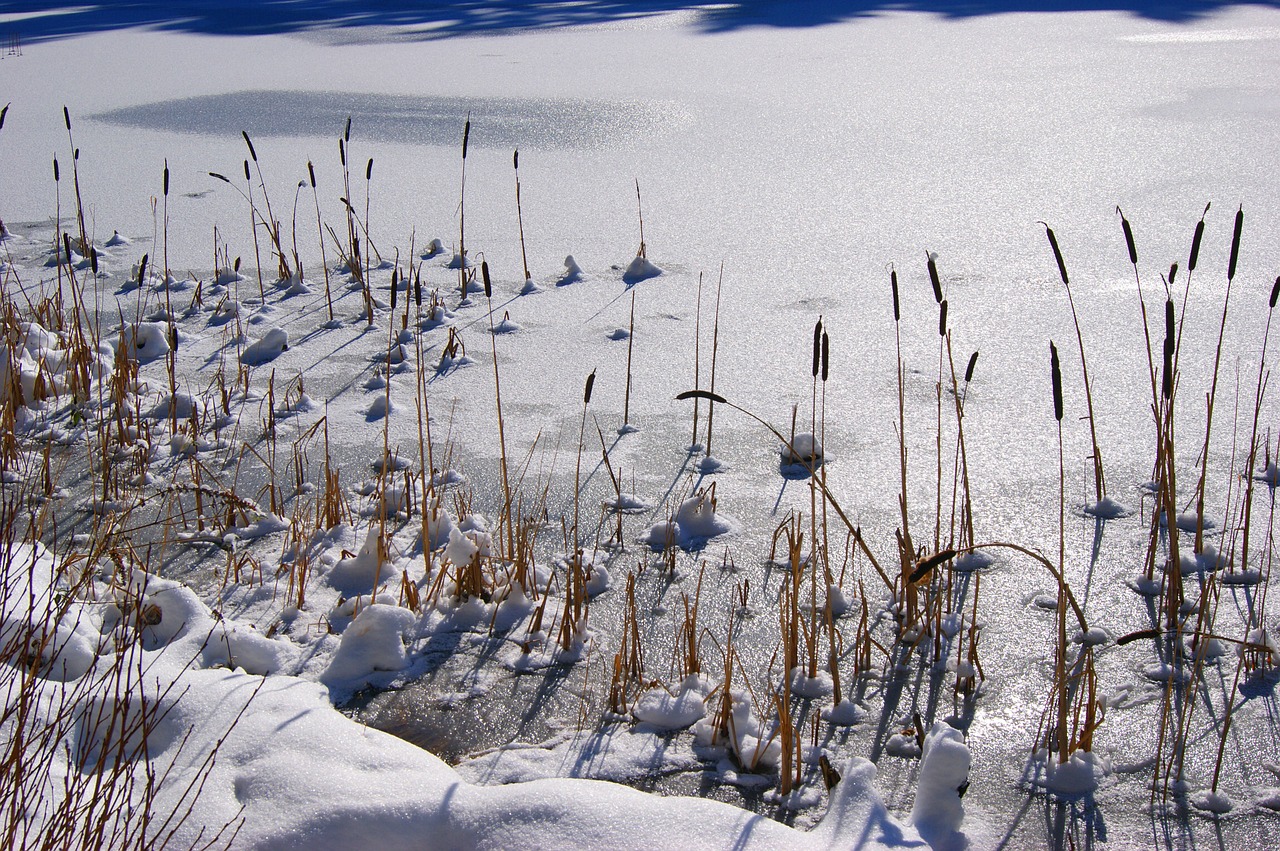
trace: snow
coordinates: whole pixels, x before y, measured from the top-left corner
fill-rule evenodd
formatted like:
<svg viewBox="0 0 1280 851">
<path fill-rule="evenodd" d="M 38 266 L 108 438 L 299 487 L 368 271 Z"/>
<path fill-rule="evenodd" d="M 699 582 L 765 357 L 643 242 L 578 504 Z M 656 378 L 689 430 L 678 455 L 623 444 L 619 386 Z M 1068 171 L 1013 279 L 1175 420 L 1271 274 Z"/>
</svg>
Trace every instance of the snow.
<svg viewBox="0 0 1280 851">
<path fill-rule="evenodd" d="M 1247 213 L 1239 285 L 1280 266 L 1271 231 L 1280 214 L 1266 156 L 1277 134 L 1273 94 L 1257 75 L 1275 53 L 1276 10 L 1214 4 L 1199 10 L 974 13 L 735 4 L 639 14 L 595 3 L 494 10 L 463 4 L 334 22 L 314 3 L 218 16 L 190 5 L 143 4 L 157 19 L 144 30 L 112 14 L 7 15 L 27 51 L 3 58 L 11 109 L 0 135 L 1 272 L 8 301 L 27 314 L 58 281 L 55 197 L 74 241 L 69 149 L 58 104 L 69 103 L 100 282 L 77 249 L 68 259 L 99 326 L 88 351 L 89 399 L 73 399 L 75 330 L 32 315 L 3 330 L 14 357 L 0 357 L 5 496 L 24 486 L 23 523 L 47 516 L 59 563 L 115 575 L 118 589 L 75 603 L 39 649 L 43 693 L 91 679 L 136 614 L 148 672 L 184 695 L 153 735 L 158 768 L 175 755 L 175 731 L 196 730 L 175 777 L 181 787 L 258 687 L 218 759 L 195 817 L 216 827 L 246 805 L 245 847 L 412 845 L 426 832 L 445 846 L 793 846 L 918 845 L 908 805 L 933 772 L 915 739 L 956 695 L 939 674 L 974 626 L 988 683 L 964 732 L 973 757 L 964 820 L 942 819 L 934 841 L 1040 848 L 1053 837 L 1017 786 L 1043 706 L 1058 597 L 1053 578 L 1017 554 L 963 553 L 935 577 L 956 592 L 909 653 L 894 645 L 896 609 L 868 560 L 754 421 L 717 405 L 715 457 L 687 453 L 691 407 L 670 397 L 707 381 L 713 320 L 720 327 L 716 391 L 780 428 L 821 389 L 826 447 L 806 447 L 882 566 L 896 579 L 898 420 L 887 264 L 900 274 L 911 528 L 921 552 L 977 541 L 1013 540 L 1053 559 L 1058 547 L 1057 461 L 1041 365 L 1046 338 L 1058 340 L 1067 377 L 1065 571 L 1089 622 L 1067 652 L 1096 647 L 1099 686 L 1112 700 L 1093 754 L 1045 768 L 1055 795 L 1091 794 L 1082 843 L 1140 844 L 1150 836 L 1148 779 L 1163 690 L 1191 666 L 1152 664 L 1165 652 L 1218 660 L 1189 740 L 1198 759 L 1230 694 L 1237 640 L 1254 642 L 1224 771 L 1225 844 L 1275 844 L 1276 827 L 1255 812 L 1275 795 L 1246 770 L 1275 746 L 1266 710 L 1276 652 L 1266 516 L 1274 450 L 1243 466 L 1248 401 L 1235 422 L 1222 386 L 1210 449 L 1205 547 L 1191 555 L 1203 409 L 1234 205 Z M 1131 593 L 1155 505 L 1134 488 L 1153 468 L 1146 356 L 1115 206 L 1134 221 L 1149 310 L 1170 261 L 1185 263 L 1191 224 L 1211 199 L 1205 247 L 1190 295 L 1178 378 L 1183 637 L 1114 646 L 1113 638 L 1161 623 L 1168 606 Z M 813 771 L 791 796 L 761 791 L 778 787 L 776 619 L 782 571 L 765 564 L 771 536 L 788 515 L 801 517 L 806 565 L 817 522 L 831 525 L 830 576 L 813 582 L 836 616 L 843 702 L 834 706 L 827 681 L 793 682 L 842 781 L 828 794 Z M 527 695 L 486 700 L 434 665 L 447 656 L 500 684 L 525 679 L 581 698 L 547 714 L 563 731 L 513 734 L 464 771 L 333 711 L 355 692 L 425 687 L 492 716 L 540 705 Z M 593 712 L 617 644 L 624 577 L 634 571 L 647 657 L 642 684 L 667 675 L 682 596 L 701 597 L 702 653 L 720 668 L 729 613 L 737 620 L 733 741 L 708 728 L 719 691 L 635 686 L 636 722 L 602 722 Z M 982 364 L 962 395 L 974 515 L 954 498 L 955 435 L 922 243 L 943 270 L 957 359 L 980 347 Z M 476 510 L 500 514 L 504 452 L 538 541 L 524 586 L 511 562 L 482 556 L 485 594 L 454 601 L 454 569 L 480 552 L 503 552 L 502 527 L 468 523 Z M 1096 505 L 1072 327 L 1038 218 L 1057 228 L 1080 306 L 1108 487 L 1116 498 Z M 1249 401 L 1267 314 L 1251 284 L 1234 290 L 1223 363 L 1239 364 L 1238 398 Z M 333 138 L 353 114 L 351 204 L 369 269 L 372 315 L 336 249 L 348 233 Z M 706 801 L 659 799 L 585 778 L 662 786 L 668 767 L 696 790 L 726 784 L 754 790 L 756 814 Z M 590 615 L 559 648 L 569 535 L 587 549 Z M 466 186 L 466 265 L 494 270 L 493 301 L 462 277 L 458 170 L 460 119 L 474 116 Z M 246 153 L 240 129 L 252 134 L 264 175 L 252 202 L 206 175 L 237 172 Z M 808 332 L 819 313 L 831 334 L 832 380 L 810 382 Z M 630 421 L 622 423 L 627 293 L 639 291 Z M 581 491 L 569 485 L 584 375 L 600 376 L 586 417 Z M 278 218 L 286 253 L 294 236 L 306 270 L 278 281 L 266 217 Z M 528 257 L 516 238 L 509 149 L 522 148 Z M 291 217 L 288 200 L 312 160 L 319 179 L 318 206 L 338 238 L 317 234 L 304 185 Z M 1247 565 L 1235 521 L 1249 473 L 1260 483 Z M 633 179 L 644 185 L 647 261 L 614 265 L 635 250 Z M 403 258 L 423 262 L 420 314 L 402 268 L 394 315 L 388 274 Z M 333 525 L 315 520 L 327 460 L 341 473 Z M 1134 586 L 1153 597 L 1171 586 L 1162 561 Z M 494 437 L 495 372 L 500 369 L 507 446 Z M 1191 642 L 1198 611 L 1217 612 L 1216 638 Z M 157 182 L 167 160 L 175 184 L 162 222 Z M 410 465 L 377 470 L 385 435 Z M 854 642 L 864 602 L 880 649 Z M 118 528 L 130 546 L 99 551 L 98 531 Z M 708 292 L 723 261 L 725 297 L 716 317 Z M 419 424 L 429 423 L 434 459 L 417 458 Z M 1142 769 L 1114 778 L 1098 767 L 1113 757 Z M 936 392 L 944 426 L 934 483 Z M 615 489 L 599 453 L 626 469 Z M 843 675 L 864 648 L 872 670 Z M 62 184 L 51 185 L 49 152 L 62 161 Z M 410 613 L 408 595 L 443 597 Z M 1187 843 L 1211 841 L 1196 820 Z M 580 501 L 583 529 L 564 529 Z M 1259 422 L 1276 421 L 1269 395 Z"/>
<path fill-rule="evenodd" d="M 937 851 L 968 848 L 968 841 L 961 829 L 964 818 L 964 808 L 961 797 L 969 782 L 971 755 L 962 732 L 939 720 L 927 734 L 921 758 L 920 775 L 911 816 L 912 822 L 925 840 Z"/>
</svg>

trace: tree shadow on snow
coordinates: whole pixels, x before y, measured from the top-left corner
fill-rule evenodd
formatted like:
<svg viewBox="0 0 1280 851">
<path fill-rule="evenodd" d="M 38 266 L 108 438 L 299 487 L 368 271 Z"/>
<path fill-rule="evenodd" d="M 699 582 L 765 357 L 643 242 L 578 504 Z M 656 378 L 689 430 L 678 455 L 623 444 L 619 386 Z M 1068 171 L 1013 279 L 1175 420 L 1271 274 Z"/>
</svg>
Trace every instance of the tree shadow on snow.
<svg viewBox="0 0 1280 851">
<path fill-rule="evenodd" d="M 396 0 L 139 0 L 126 3 L 32 2 L 2 0 L 0 14 L 16 16 L 6 28 L 30 44 L 90 34 L 137 28 L 210 35 L 245 35 L 311 33 L 341 41 L 430 40 L 460 36 L 554 29 L 594 24 L 625 23 L 673 12 L 683 12 L 695 32 L 722 33 L 749 27 L 802 28 L 866 18 L 890 12 L 915 11 L 955 19 L 1014 12 L 1071 11 L 1115 11 L 1166 22 L 1191 22 L 1235 3 L 1224 0 L 1070 0 L 975 0 L 966 3 L 943 0 L 740 0 L 708 7 L 702 4 L 672 0 L 585 0 L 574 4 L 544 0 L 496 0 L 492 2 L 403 2 Z M 1277 0 L 1252 0 L 1244 5 L 1279 7 Z"/>
</svg>

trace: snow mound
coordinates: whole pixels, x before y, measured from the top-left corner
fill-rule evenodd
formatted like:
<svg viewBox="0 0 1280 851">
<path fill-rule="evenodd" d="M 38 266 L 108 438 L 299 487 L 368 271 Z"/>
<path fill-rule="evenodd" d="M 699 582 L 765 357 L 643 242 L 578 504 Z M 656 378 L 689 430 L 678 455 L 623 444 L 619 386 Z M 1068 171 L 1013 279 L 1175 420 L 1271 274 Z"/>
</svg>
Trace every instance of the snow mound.
<svg viewBox="0 0 1280 851">
<path fill-rule="evenodd" d="M 1066 762 L 1059 762 L 1056 755 L 1042 749 L 1034 754 L 1031 761 L 1032 783 L 1062 796 L 1077 797 L 1096 791 L 1101 780 L 1112 770 L 1106 760 L 1094 753 L 1085 751 L 1074 751 Z"/>
<path fill-rule="evenodd" d="M 565 257 L 564 265 L 565 270 L 557 281 L 557 286 L 565 286 L 580 281 L 585 277 L 583 271 L 572 254 Z"/>
<path fill-rule="evenodd" d="M 168 354 L 170 350 L 167 327 L 164 323 L 150 322 L 140 322 L 135 324 L 125 326 L 120 335 L 119 342 L 125 349 L 128 355 L 140 363 L 148 363 Z"/>
<path fill-rule="evenodd" d="M 925 737 L 918 784 L 911 820 L 923 838 L 937 851 L 967 848 L 968 840 L 961 831 L 964 813 L 961 795 L 968 784 L 971 755 L 962 732 L 939 720 Z"/>
<path fill-rule="evenodd" d="M 627 284 L 633 284 L 662 274 L 663 270 L 651 262 L 644 256 L 638 255 L 628 264 L 623 274 L 623 281 Z"/>
<path fill-rule="evenodd" d="M 407 667 L 408 661 L 404 637 L 417 620 L 413 612 L 399 607 L 374 602 L 362 610 L 344 631 L 338 648 L 320 679 L 327 686 L 365 678 L 377 671 L 396 671 Z"/>
<path fill-rule="evenodd" d="M 636 719 L 662 729 L 684 729 L 705 716 L 705 694 L 698 676 L 692 675 L 684 680 L 674 695 L 661 685 L 652 687 L 641 694 L 634 705 L 632 712 Z"/>
<path fill-rule="evenodd" d="M 674 545 L 686 550 L 698 549 L 711 539 L 735 531 L 736 525 L 733 521 L 717 512 L 714 488 L 701 490 L 682 502 L 672 518 L 655 524 L 646 531 L 642 540 L 655 550 L 662 550 Z"/>
<path fill-rule="evenodd" d="M 282 353 L 288 350 L 288 333 L 280 327 L 273 327 L 261 338 L 247 345 L 241 354 L 240 359 L 243 364 L 254 366 L 265 364 L 277 358 Z"/>
<path fill-rule="evenodd" d="M 1100 501 L 1085 506 L 1083 510 L 1088 515 L 1104 520 L 1120 519 L 1128 516 L 1133 513 L 1131 509 L 1108 496 L 1104 496 Z"/>
</svg>

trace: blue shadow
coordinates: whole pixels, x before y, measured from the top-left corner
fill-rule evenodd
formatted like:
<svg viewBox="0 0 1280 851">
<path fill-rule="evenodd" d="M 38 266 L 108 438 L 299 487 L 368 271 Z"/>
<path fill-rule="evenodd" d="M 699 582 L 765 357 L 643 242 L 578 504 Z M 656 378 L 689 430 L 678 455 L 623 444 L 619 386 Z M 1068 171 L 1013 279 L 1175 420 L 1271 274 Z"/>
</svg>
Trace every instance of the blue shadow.
<svg viewBox="0 0 1280 851">
<path fill-rule="evenodd" d="M 1170 3 L 1153 0 L 989 0 L 974 2 L 949 2 L 938 0 L 738 0 L 703 9 L 700 3 L 675 0 L 583 0 L 577 3 L 503 0 L 456 0 L 452 2 L 396 2 L 392 0 L 127 0 L 120 2 L 27 2 L 0 0 L 0 15 L 21 16 L 0 27 L 30 44 L 131 28 L 211 35 L 246 35 L 344 31 L 357 36 L 357 29 L 400 29 L 395 37 L 424 40 L 630 21 L 676 11 L 692 12 L 695 31 L 714 33 L 759 26 L 786 28 L 809 27 L 900 11 L 923 12 L 954 19 L 1013 12 L 1075 11 L 1114 11 L 1165 22 L 1190 22 L 1229 6 L 1248 5 L 1278 8 L 1280 0 L 1176 0 Z"/>
</svg>

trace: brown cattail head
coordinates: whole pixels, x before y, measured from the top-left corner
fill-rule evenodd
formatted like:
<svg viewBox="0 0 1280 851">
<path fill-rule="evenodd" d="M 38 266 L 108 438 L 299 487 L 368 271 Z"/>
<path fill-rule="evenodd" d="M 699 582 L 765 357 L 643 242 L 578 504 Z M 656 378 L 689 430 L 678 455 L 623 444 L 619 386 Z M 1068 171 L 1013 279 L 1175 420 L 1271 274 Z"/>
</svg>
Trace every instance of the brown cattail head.
<svg viewBox="0 0 1280 851">
<path fill-rule="evenodd" d="M 1059 358 L 1055 343 L 1050 341 L 1051 357 L 1051 378 L 1053 399 L 1055 419 L 1060 423 L 1063 417 L 1063 406 L 1062 383 Z"/>
<path fill-rule="evenodd" d="M 1117 212 L 1120 216 L 1122 221 L 1122 227 L 1130 259 L 1131 265 L 1136 265 L 1138 256 L 1132 230 L 1129 222 L 1122 211 L 1117 205 Z"/>
<path fill-rule="evenodd" d="M 230 183 L 230 180 L 222 174 L 215 172 L 208 172 L 208 175 L 225 183 Z"/>
<path fill-rule="evenodd" d="M 900 313 L 899 296 L 896 269 L 891 268 L 891 285 L 893 308 L 894 322 L 900 322 Z"/>
<path fill-rule="evenodd" d="M 1188 269 L 1189 272 L 1194 272 L 1198 261 L 1198 256 L 1203 236 L 1205 223 L 1204 216 L 1209 211 L 1209 205 L 1206 205 L 1205 212 L 1200 219 L 1195 229 L 1189 260 Z"/>
<path fill-rule="evenodd" d="M 95 277 L 99 272 L 99 265 L 98 254 L 95 247 L 91 245 L 90 248 L 90 259 L 91 269 Z M 1280 285 L 1280 279 L 1276 282 Z"/>
<path fill-rule="evenodd" d="M 144 254 L 139 265 L 138 280 L 140 285 L 145 279 L 146 269 L 149 258 L 148 254 L 144 253 Z"/>
<path fill-rule="evenodd" d="M 584 406 L 589 404 L 591 397 L 596 372 L 594 369 L 591 374 L 586 379 L 584 391 Z"/>
<path fill-rule="evenodd" d="M 311 188 L 316 189 L 316 178 L 313 163 L 309 160 L 307 165 L 310 181 Z"/>
<path fill-rule="evenodd" d="M 827 332 L 824 330 L 822 334 L 821 347 L 821 379 L 824 383 L 828 380 L 829 370 L 829 340 Z"/>
<path fill-rule="evenodd" d="M 340 160 L 341 165 L 345 168 L 347 164 L 346 157 L 344 140 L 340 138 L 338 141 Z"/>
<path fill-rule="evenodd" d="M 1228 281 L 1233 280 L 1236 270 L 1242 230 L 1243 222 L 1242 205 L 1238 210 L 1235 219 L 1235 224 L 1229 260 L 1228 273 Z"/>
<path fill-rule="evenodd" d="M 255 149 L 246 131 L 242 130 L 242 135 L 246 143 L 252 159 L 256 163 L 258 160 Z"/>
<path fill-rule="evenodd" d="M 64 121 L 67 131 L 70 132 L 71 130 L 71 120 L 69 116 L 69 112 L 68 108 L 64 105 L 63 109 L 64 117 Z"/>
<path fill-rule="evenodd" d="M 927 263 L 927 267 L 934 293 L 936 302 L 940 304 L 943 302 L 943 294 L 938 273 L 937 271 L 935 258 L 933 254 L 926 252 Z"/>
<path fill-rule="evenodd" d="M 60 181 L 60 177 L 59 164 L 56 155 L 53 160 L 53 170 L 55 182 L 56 183 Z"/>
<path fill-rule="evenodd" d="M 815 324 L 813 332 L 812 367 L 812 375 L 815 379 L 819 375 L 821 349 L 822 321 L 821 316 Z"/>
<path fill-rule="evenodd" d="M 979 356 L 979 352 L 975 350 L 970 357 L 964 376 L 964 382 L 967 384 L 971 382 L 976 365 Z"/>
<path fill-rule="evenodd" d="M 1068 275 L 1062 255 L 1053 230 L 1046 224 L 1046 234 L 1059 269 L 1061 279 L 1064 285 L 1069 283 Z"/>
<path fill-rule="evenodd" d="M 369 158 L 366 168 L 366 180 L 367 182 L 371 180 L 372 171 L 373 165 L 373 158 Z"/>
<path fill-rule="evenodd" d="M 518 172 L 519 164 L 519 153 L 518 149 L 515 149 L 513 155 L 513 168 Z"/>
<path fill-rule="evenodd" d="M 464 125 L 464 132 L 462 144 L 462 159 L 465 160 L 467 155 L 471 123 L 468 115 Z"/>
<path fill-rule="evenodd" d="M 491 286 L 491 282 L 489 268 L 486 260 L 481 263 L 481 269 L 485 295 L 487 299 L 492 297 Z"/>
<path fill-rule="evenodd" d="M 1278 296 L 1280 298 L 1280 276 L 1278 276 L 1272 289 L 1270 297 L 1270 308 L 1274 309 L 1276 305 Z"/>
<path fill-rule="evenodd" d="M 1179 264 L 1175 262 L 1171 264 L 1168 276 L 1168 282 L 1171 287 L 1175 282 L 1179 268 Z"/>
<path fill-rule="evenodd" d="M 0 129 L 2 129 L 6 115 L 10 105 L 8 102 L 0 111 Z"/>
<path fill-rule="evenodd" d="M 1171 397 L 1173 392 L 1173 358 L 1175 343 L 1175 332 L 1174 303 L 1172 298 L 1167 298 L 1165 308 L 1165 319 L 1166 333 L 1163 350 L 1163 361 L 1162 394 L 1166 399 Z"/>
<path fill-rule="evenodd" d="M 422 289 L 420 273 L 420 269 L 415 272 L 414 281 L 414 289 L 416 306 L 420 308 L 422 304 Z"/>
<path fill-rule="evenodd" d="M 243 169 L 246 181 L 251 181 L 250 169 L 248 160 L 243 160 Z"/>
<path fill-rule="evenodd" d="M 166 198 L 169 193 L 169 179 L 170 175 L 169 168 L 167 164 L 167 157 L 164 162 L 163 177 L 163 194 Z"/>
<path fill-rule="evenodd" d="M 349 142 L 351 131 L 352 118 L 349 115 L 345 124 L 344 136 L 343 137 L 346 142 Z"/>
<path fill-rule="evenodd" d="M 945 299 L 940 302 L 939 327 L 939 337 L 946 337 L 947 327 L 948 302 Z"/>
</svg>

